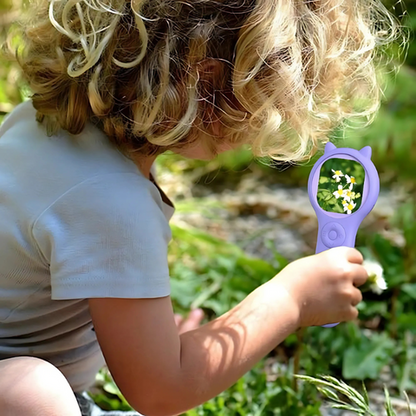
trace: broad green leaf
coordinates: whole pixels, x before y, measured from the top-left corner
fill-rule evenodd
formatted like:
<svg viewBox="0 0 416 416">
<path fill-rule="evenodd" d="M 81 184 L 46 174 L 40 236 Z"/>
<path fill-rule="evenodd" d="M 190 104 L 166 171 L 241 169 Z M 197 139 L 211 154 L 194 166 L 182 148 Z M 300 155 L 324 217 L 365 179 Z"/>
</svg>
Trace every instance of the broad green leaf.
<svg viewBox="0 0 416 416">
<path fill-rule="evenodd" d="M 413 299 L 416 300 L 416 283 L 410 283 L 406 284 L 403 284 L 401 288 L 404 293 L 405 293 Z"/>
<path fill-rule="evenodd" d="M 360 344 L 349 347 L 345 353 L 343 359 L 343 377 L 346 379 L 356 379 L 363 380 L 367 378 L 376 380 L 382 368 L 391 361 L 392 352 L 395 344 L 384 332 L 382 335 L 374 334 L 370 339 L 363 337 Z"/>
<path fill-rule="evenodd" d="M 106 382 L 108 383 L 104 384 L 103 389 L 107 392 L 114 395 L 118 395 L 117 396 L 121 394 L 120 391 L 117 386 L 116 386 L 114 382 Z"/>
<path fill-rule="evenodd" d="M 401 329 L 399 330 L 403 332 L 405 331 L 409 331 L 413 333 L 416 333 L 416 313 L 412 312 L 407 312 L 409 313 L 400 314 L 397 318 L 398 327 Z"/>
</svg>

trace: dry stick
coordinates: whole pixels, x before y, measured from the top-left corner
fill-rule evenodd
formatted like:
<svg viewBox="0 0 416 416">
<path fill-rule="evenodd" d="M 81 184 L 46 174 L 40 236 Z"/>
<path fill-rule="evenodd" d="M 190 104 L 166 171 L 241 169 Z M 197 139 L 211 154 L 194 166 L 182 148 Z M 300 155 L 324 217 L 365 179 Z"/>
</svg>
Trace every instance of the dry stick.
<svg viewBox="0 0 416 416">
<path fill-rule="evenodd" d="M 391 306 L 391 327 L 390 334 L 393 339 L 396 339 L 397 335 L 397 305 L 398 297 L 400 292 L 400 288 L 396 286 L 393 290 Z"/>
<path fill-rule="evenodd" d="M 294 375 L 299 374 L 300 368 L 300 359 L 303 346 L 303 341 L 306 328 L 300 328 L 296 333 L 297 340 L 296 351 L 295 349 L 294 360 L 294 367 L 293 371 Z M 293 379 L 293 389 L 296 393 L 298 390 L 298 380 L 295 376 Z"/>
</svg>

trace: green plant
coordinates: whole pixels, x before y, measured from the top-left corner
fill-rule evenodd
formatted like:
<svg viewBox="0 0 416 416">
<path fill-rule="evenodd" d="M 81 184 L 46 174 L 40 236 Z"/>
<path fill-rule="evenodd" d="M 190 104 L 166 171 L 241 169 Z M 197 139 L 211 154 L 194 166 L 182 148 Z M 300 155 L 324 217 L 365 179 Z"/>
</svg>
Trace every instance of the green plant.
<svg viewBox="0 0 416 416">
<path fill-rule="evenodd" d="M 293 382 L 293 367 L 285 368 L 275 363 L 273 370 L 275 374 L 271 375 L 264 372 L 264 361 L 240 379 L 229 389 L 203 404 L 186 412 L 183 416 L 290 416 L 320 416 L 320 401 L 317 393 L 313 387 L 305 384 L 297 391 L 292 388 Z M 112 379 L 107 369 L 102 369 L 97 376 L 97 382 L 103 391 L 90 394 L 98 405 L 104 409 L 127 410 L 131 409 Z"/>
<path fill-rule="evenodd" d="M 331 212 L 350 214 L 358 210 L 361 204 L 365 175 L 362 165 L 354 161 L 350 160 L 333 158 L 326 161 L 321 167 L 318 185 L 317 197 L 318 203 L 323 210 Z"/>
<path fill-rule="evenodd" d="M 359 415 L 366 416 L 382 416 L 371 409 L 368 393 L 364 384 L 362 384 L 363 390 L 363 394 L 359 393 L 358 391 L 342 381 L 330 376 L 324 376 L 317 378 L 301 375 L 296 375 L 297 378 L 306 382 L 314 385 L 317 389 L 325 398 L 329 399 L 329 403 L 333 408 L 347 410 L 351 411 Z M 392 405 L 388 388 L 384 387 L 385 400 L 384 407 L 386 412 L 386 416 L 397 416 Z M 409 415 L 413 416 L 408 397 L 405 393 L 408 403 Z"/>
</svg>

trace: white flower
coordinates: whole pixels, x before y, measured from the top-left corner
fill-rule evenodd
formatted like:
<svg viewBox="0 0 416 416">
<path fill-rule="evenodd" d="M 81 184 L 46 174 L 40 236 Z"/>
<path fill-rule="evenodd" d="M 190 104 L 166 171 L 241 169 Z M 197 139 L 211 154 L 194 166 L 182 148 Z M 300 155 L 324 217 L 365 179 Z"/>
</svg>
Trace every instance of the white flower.
<svg viewBox="0 0 416 416">
<path fill-rule="evenodd" d="M 340 182 L 341 180 L 340 176 L 344 176 L 342 172 L 343 171 L 331 169 L 334 174 L 332 177 L 336 182 Z"/>
<path fill-rule="evenodd" d="M 355 199 L 356 198 L 358 198 L 362 195 L 358 194 L 357 194 L 349 189 L 349 190 L 345 192 L 345 197 L 344 195 L 345 200 L 349 202 Z"/>
<path fill-rule="evenodd" d="M 350 203 L 344 205 L 344 211 L 347 211 L 347 214 L 351 214 L 353 209 L 355 208 L 356 204 L 352 201 L 348 202 Z"/>
<path fill-rule="evenodd" d="M 344 199 L 342 202 L 342 203 L 344 206 L 349 204 L 349 201 L 348 201 Z"/>
<path fill-rule="evenodd" d="M 338 185 L 338 190 L 334 192 L 333 193 L 333 194 L 336 198 L 337 199 L 340 197 L 345 197 L 346 191 L 347 190 L 344 190 L 342 185 Z"/>
<path fill-rule="evenodd" d="M 366 285 L 368 284 L 370 290 L 377 294 L 381 294 L 385 290 L 387 289 L 387 285 L 385 280 L 383 276 L 383 269 L 381 265 L 377 262 L 372 260 L 364 260 L 363 265 L 367 272 L 369 277 L 368 278 Z"/>
<path fill-rule="evenodd" d="M 346 174 L 345 177 L 347 181 L 348 185 L 349 183 L 350 185 L 349 189 L 352 190 L 353 186 L 356 184 L 356 180 L 355 177 L 351 176 L 350 176 Z"/>
</svg>

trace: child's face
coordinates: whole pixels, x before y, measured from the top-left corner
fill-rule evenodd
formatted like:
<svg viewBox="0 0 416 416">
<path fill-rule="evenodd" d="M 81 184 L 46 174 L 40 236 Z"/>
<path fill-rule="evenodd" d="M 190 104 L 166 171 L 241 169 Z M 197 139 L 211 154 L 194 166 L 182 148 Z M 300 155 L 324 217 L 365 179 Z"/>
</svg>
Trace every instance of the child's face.
<svg viewBox="0 0 416 416">
<path fill-rule="evenodd" d="M 192 159 L 206 160 L 206 161 L 214 159 L 218 155 L 227 151 L 233 150 L 241 146 L 243 143 L 232 143 L 223 136 L 222 127 L 220 120 L 211 121 L 211 132 L 215 135 L 214 137 L 206 132 L 195 127 L 191 131 L 189 136 L 190 144 L 184 148 L 170 149 L 175 153 L 187 158 Z"/>
<path fill-rule="evenodd" d="M 204 138 L 206 137 L 201 137 L 198 141 L 185 148 L 172 149 L 173 152 L 187 158 L 191 159 L 195 159 L 204 160 L 208 161 L 213 159 L 220 154 L 238 148 L 241 144 L 230 143 L 225 141 L 221 143 L 216 144 L 211 147 L 204 145 Z M 205 136 L 202 132 L 200 136 Z M 210 139 L 208 136 L 207 138 L 209 141 Z"/>
</svg>

